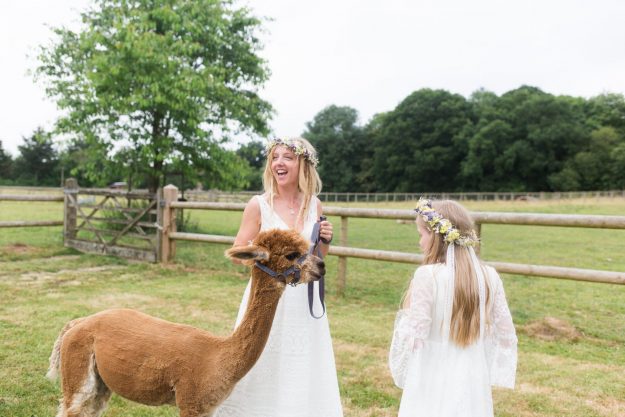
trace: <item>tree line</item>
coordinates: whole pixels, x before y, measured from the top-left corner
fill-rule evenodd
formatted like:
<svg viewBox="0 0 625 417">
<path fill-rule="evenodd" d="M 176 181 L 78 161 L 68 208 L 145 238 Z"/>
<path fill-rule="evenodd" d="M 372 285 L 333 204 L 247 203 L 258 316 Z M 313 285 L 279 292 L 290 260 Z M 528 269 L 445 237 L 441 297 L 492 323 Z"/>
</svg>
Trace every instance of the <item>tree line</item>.
<svg viewBox="0 0 625 417">
<path fill-rule="evenodd" d="M 480 89 L 468 98 L 442 90 L 423 89 L 413 92 L 390 111 L 376 115 L 364 125 L 358 124 L 358 111 L 350 107 L 329 106 L 321 111 L 309 122 L 303 135 L 315 145 L 320 155 L 319 169 L 326 190 L 338 192 L 349 191 L 373 192 L 458 191 L 563 191 L 625 189 L 625 99 L 622 94 L 602 94 L 590 99 L 552 95 L 532 86 L 523 86 L 500 95 Z"/>
<path fill-rule="evenodd" d="M 603 94 L 589 99 L 548 94 L 535 87 L 523 86 L 500 95 L 480 89 L 467 98 L 444 90 L 421 89 L 407 96 L 393 110 L 375 115 L 365 124 L 359 124 L 358 111 L 352 107 L 331 105 L 317 113 L 302 133 L 318 150 L 320 157 L 319 171 L 326 191 L 344 192 L 489 191 L 563 191 L 625 189 L 625 97 L 620 94 Z M 59 186 L 63 176 L 76 176 L 84 186 L 104 186 L 114 181 L 126 181 L 136 188 L 148 187 L 150 179 L 133 160 L 131 153 L 120 152 L 113 158 L 100 158 L 95 167 L 89 143 L 74 140 L 63 149 L 57 149 L 50 134 L 38 128 L 19 148 L 19 155 L 14 159 L 0 147 L 0 182 L 4 184 Z M 200 184 L 205 188 L 232 190 L 261 190 L 264 143 L 255 139 L 233 151 L 214 145 L 211 150 L 211 167 L 198 175 L 185 177 L 184 172 L 164 170 L 164 181 L 186 188 L 192 188 Z M 89 175 L 90 169 L 98 172 L 97 176 Z"/>
</svg>

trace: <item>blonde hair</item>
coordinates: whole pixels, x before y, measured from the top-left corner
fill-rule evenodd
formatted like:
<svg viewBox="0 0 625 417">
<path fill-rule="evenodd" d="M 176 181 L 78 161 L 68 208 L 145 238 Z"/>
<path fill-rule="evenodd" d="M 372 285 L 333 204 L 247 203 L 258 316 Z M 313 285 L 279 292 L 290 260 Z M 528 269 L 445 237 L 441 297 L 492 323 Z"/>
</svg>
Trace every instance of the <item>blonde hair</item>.
<svg viewBox="0 0 625 417">
<path fill-rule="evenodd" d="M 454 274 L 455 278 L 453 304 L 450 328 L 450 339 L 457 345 L 463 347 L 469 346 L 479 338 L 480 326 L 479 297 L 477 278 L 476 272 L 473 267 L 468 247 L 456 245 L 454 249 L 455 255 L 455 269 Z M 459 231 L 463 235 L 469 235 L 474 228 L 474 223 L 468 211 L 460 204 L 451 200 L 432 201 L 432 206 L 440 215 L 449 220 Z M 425 248 L 423 264 L 445 263 L 448 244 L 440 233 L 433 232 L 429 247 Z M 417 222 L 427 229 L 431 230 L 429 226 L 421 217 L 417 215 Z M 490 293 L 487 279 L 486 281 L 486 297 L 485 304 L 489 303 Z M 487 276 L 484 267 L 480 264 L 486 278 Z"/>
<path fill-rule="evenodd" d="M 296 223 L 304 221 L 304 217 L 310 206 L 311 197 L 318 195 L 321 191 L 322 187 L 322 183 L 315 166 L 303 155 L 299 155 L 298 190 L 303 193 L 304 198 L 296 219 Z M 263 176 L 263 187 L 272 208 L 274 198 L 278 193 L 278 188 L 277 183 L 271 169 L 271 163 L 275 146 L 267 152 L 267 158 Z M 309 155 L 313 155 L 316 159 L 316 151 L 309 141 L 302 137 L 289 138 L 289 142 L 293 142 L 299 144 L 307 150 Z"/>
</svg>

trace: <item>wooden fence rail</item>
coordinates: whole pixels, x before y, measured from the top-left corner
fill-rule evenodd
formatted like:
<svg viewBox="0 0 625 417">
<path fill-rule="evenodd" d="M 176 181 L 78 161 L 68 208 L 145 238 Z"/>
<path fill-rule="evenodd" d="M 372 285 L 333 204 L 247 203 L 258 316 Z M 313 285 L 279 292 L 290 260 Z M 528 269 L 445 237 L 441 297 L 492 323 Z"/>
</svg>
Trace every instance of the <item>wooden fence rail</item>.
<svg viewBox="0 0 625 417">
<path fill-rule="evenodd" d="M 435 199 L 451 199 L 463 201 L 469 200 L 484 201 L 538 200 L 553 200 L 583 198 L 625 198 L 625 190 L 605 190 L 601 191 L 548 192 L 457 192 L 435 193 L 419 192 L 404 193 L 388 192 L 367 193 L 351 192 L 323 192 L 319 194 L 319 199 L 323 202 L 388 202 L 415 201 L 421 196 L 425 196 Z M 232 192 L 213 190 L 209 191 L 199 190 L 185 190 L 184 195 L 187 200 L 194 201 L 221 202 L 246 202 L 254 195 L 259 194 L 259 191 L 236 191 Z"/>
<path fill-rule="evenodd" d="M 0 194 L 0 201 L 25 202 L 64 202 L 64 196 L 34 195 L 4 195 Z M 34 227 L 63 226 L 63 221 L 20 221 L 0 221 L 0 228 Z"/>
<path fill-rule="evenodd" d="M 414 210 L 401 210 L 331 207 L 324 207 L 324 214 L 340 217 L 340 235 L 338 245 L 330 246 L 329 255 L 339 256 L 337 292 L 342 294 L 346 284 L 347 258 L 351 257 L 374 260 L 418 264 L 422 262 L 422 255 L 391 251 L 376 250 L 347 247 L 348 218 L 364 218 L 410 220 L 415 220 Z M 522 213 L 473 212 L 472 215 L 479 229 L 482 224 L 500 224 L 613 229 L 625 230 L 625 216 L 570 215 Z M 503 262 L 485 262 L 502 272 L 522 275 L 547 277 L 625 285 L 625 272 L 596 270 L 538 265 L 519 264 Z M 165 200 L 165 210 L 171 218 L 175 218 L 176 209 L 196 209 L 226 211 L 243 211 L 245 203 L 237 203 L 185 202 L 179 201 L 174 196 L 176 188 L 169 188 L 170 198 Z M 232 244 L 235 237 L 186 233 L 178 233 L 174 230 L 168 233 L 164 231 L 161 242 L 164 247 L 172 245 L 178 240 L 196 241 L 226 244 Z M 164 256 L 161 261 L 166 262 L 173 258 Z"/>
<path fill-rule="evenodd" d="M 0 194 L 0 201 L 12 201 L 31 202 L 35 201 L 40 202 L 64 202 L 64 196 L 38 195 L 6 195 Z"/>
</svg>

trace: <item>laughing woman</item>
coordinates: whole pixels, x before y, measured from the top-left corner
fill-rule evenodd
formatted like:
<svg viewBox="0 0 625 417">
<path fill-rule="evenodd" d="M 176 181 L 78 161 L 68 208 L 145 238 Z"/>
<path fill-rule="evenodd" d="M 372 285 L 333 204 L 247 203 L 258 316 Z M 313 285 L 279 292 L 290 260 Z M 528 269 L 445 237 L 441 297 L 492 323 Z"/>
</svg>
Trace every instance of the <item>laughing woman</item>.
<svg viewBox="0 0 625 417">
<path fill-rule="evenodd" d="M 335 364 L 327 314 L 318 319 L 310 317 L 307 286 L 288 287 L 279 302 L 267 344 L 257 363 L 245 377 L 238 383 L 230 396 L 216 412 L 215 417 L 342 417 L 342 412 Z M 316 196 L 321 191 L 321 183 L 316 168 L 318 162 L 316 152 L 309 142 L 302 138 L 272 140 L 267 147 L 267 160 L 263 176 L 264 194 L 253 197 L 246 206 L 234 245 L 245 245 L 261 231 L 274 228 L 298 230 L 306 239 L 311 237 L 313 226 L 322 213 L 321 203 Z M 323 255 L 327 253 L 333 234 L 331 222 L 323 221 L 320 226 L 321 248 Z M 250 288 L 249 282 L 241 303 L 237 320 L 238 326 L 247 307 Z M 315 305 L 315 312 L 319 315 L 321 306 Z"/>
</svg>

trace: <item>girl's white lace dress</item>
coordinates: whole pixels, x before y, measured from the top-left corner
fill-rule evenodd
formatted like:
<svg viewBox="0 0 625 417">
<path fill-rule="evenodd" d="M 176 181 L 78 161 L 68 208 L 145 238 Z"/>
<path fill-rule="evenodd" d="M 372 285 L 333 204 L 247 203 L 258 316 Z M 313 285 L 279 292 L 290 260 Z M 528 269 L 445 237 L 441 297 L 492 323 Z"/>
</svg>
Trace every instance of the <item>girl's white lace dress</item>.
<svg viewBox="0 0 625 417">
<path fill-rule="evenodd" d="M 389 357 L 389 365 L 396 385 L 404 389 L 399 410 L 399 417 L 435 416 L 440 417 L 493 417 L 491 385 L 514 388 L 517 359 L 517 338 L 500 277 L 492 267 L 486 267 L 486 276 L 478 272 L 481 317 L 487 317 L 486 323 L 481 319 L 480 340 L 466 348 L 459 348 L 449 340 L 449 327 L 453 297 L 453 274 L 446 264 L 424 265 L 416 271 L 409 288 L 410 308 L 398 311 Z M 490 285 L 490 302 L 485 306 L 485 279 Z M 475 266 L 477 260 L 472 252 Z"/>
<path fill-rule="evenodd" d="M 310 316 L 308 303 L 307 284 L 294 287 L 288 286 L 279 302 L 268 340 L 264 350 L 255 366 L 251 370 L 235 387 L 232 393 L 216 411 L 215 417 L 342 417 L 342 409 L 334 357 L 327 315 L 317 320 Z M 287 225 L 272 209 L 263 196 L 256 196 L 261 210 L 261 231 L 275 228 L 288 229 Z M 316 199 L 312 198 L 301 235 L 309 240 L 317 215 Z M 248 282 L 238 314 L 236 325 L 240 323 L 247 306 L 250 288 Z M 314 311 L 317 316 L 323 312 L 319 302 L 317 283 L 315 283 L 315 298 Z"/>
</svg>

